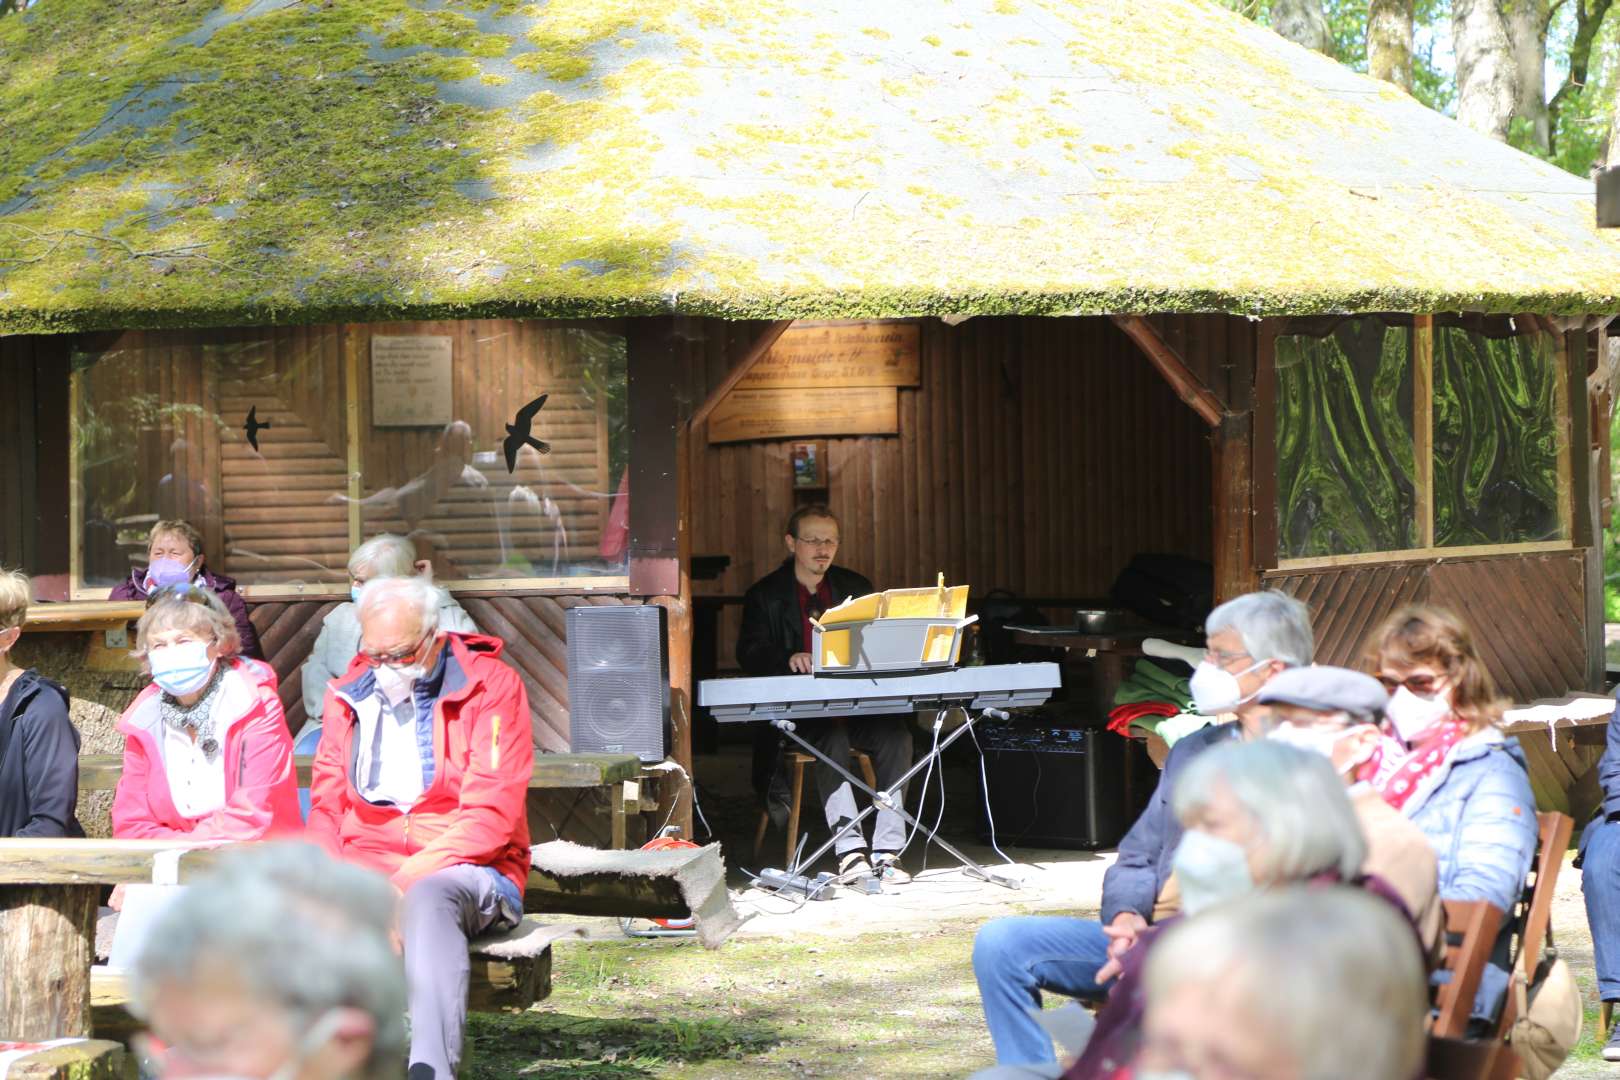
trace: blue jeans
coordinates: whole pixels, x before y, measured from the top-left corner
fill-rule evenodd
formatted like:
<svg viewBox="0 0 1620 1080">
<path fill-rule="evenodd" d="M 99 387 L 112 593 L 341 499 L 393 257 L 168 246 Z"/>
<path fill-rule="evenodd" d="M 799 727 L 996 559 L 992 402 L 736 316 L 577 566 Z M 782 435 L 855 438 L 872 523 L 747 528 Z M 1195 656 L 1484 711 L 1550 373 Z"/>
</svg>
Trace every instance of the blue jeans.
<svg viewBox="0 0 1620 1080">
<path fill-rule="evenodd" d="M 987 1024 L 995 1046 L 998 1065 L 1021 1065 L 1056 1061 L 1053 1043 L 1028 1011 L 1041 1008 L 1043 989 L 1073 997 L 1100 998 L 1105 992 L 1094 979 L 1097 971 L 1106 962 L 1108 941 L 1101 924 L 1094 920 L 1054 916 L 1014 916 L 995 920 L 981 927 L 975 938 L 972 960 Z"/>
<path fill-rule="evenodd" d="M 1580 844 L 1582 855 L 1582 887 L 1594 949 L 1595 963 L 1600 999 L 1606 1001 L 1620 1001 L 1620 821 L 1600 818 L 1590 823 L 1583 832 Z"/>
</svg>

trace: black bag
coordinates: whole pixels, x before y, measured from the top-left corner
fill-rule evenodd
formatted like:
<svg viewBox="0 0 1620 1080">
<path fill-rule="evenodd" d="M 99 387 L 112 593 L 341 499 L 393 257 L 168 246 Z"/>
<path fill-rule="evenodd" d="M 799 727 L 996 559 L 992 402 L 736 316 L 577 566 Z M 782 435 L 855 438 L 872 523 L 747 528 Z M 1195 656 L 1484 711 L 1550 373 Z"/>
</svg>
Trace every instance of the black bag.
<svg viewBox="0 0 1620 1080">
<path fill-rule="evenodd" d="M 1213 605 L 1214 578 L 1212 565 L 1179 555 L 1149 553 L 1136 555 L 1116 579 L 1111 590 L 1111 599 L 1115 605 L 1130 611 L 1152 623 L 1189 630 L 1198 630 Z"/>
</svg>

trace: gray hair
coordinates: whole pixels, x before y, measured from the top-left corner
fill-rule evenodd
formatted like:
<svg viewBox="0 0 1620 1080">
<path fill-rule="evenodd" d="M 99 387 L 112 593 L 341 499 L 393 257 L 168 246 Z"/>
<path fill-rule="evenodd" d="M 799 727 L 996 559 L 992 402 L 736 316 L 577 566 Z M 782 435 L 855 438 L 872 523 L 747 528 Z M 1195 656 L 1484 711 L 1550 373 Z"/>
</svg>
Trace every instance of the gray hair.
<svg viewBox="0 0 1620 1080">
<path fill-rule="evenodd" d="M 1253 820 L 1263 841 L 1262 870 L 1255 875 L 1261 884 L 1301 881 L 1325 872 L 1336 872 L 1343 881 L 1359 876 L 1367 852 L 1366 840 L 1342 781 L 1326 756 L 1268 740 L 1243 743 L 1227 743 L 1207 750 L 1187 765 L 1173 792 L 1173 810 L 1183 824 L 1211 803 L 1217 790 L 1228 790 Z"/>
<path fill-rule="evenodd" d="M 439 607 L 443 599 L 443 591 L 420 576 L 378 578 L 368 581 L 361 589 L 357 605 L 358 615 L 362 622 L 375 612 L 385 607 L 403 606 L 414 610 L 419 617 L 421 630 L 425 633 L 436 631 L 438 624 Z"/>
<path fill-rule="evenodd" d="M 241 653 L 241 637 L 234 618 L 217 594 L 202 584 L 193 582 L 164 588 L 154 593 L 137 624 L 136 641 L 132 656 L 145 662 L 148 655 L 148 640 L 153 633 L 168 630 L 183 630 L 206 636 L 216 645 L 221 658 L 229 659 Z"/>
<path fill-rule="evenodd" d="M 407 1039 L 404 1018 L 406 1003 L 403 969 L 389 939 L 395 904 L 393 889 L 381 875 L 335 860 L 311 844 L 268 842 L 222 858 L 219 869 L 186 888 L 156 919 L 133 970 L 131 1009 L 139 1016 L 150 1010 L 153 996 L 163 982 L 187 983 L 209 964 L 221 963 L 234 972 L 248 992 L 279 1011 L 295 1032 L 305 1032 L 331 1009 L 357 1008 L 372 1017 L 377 1028 L 371 1055 L 360 1075 L 368 1080 L 402 1076 Z"/>
<path fill-rule="evenodd" d="M 1294 1056 L 1300 1080 L 1336 1080 L 1349 1070 L 1370 1080 L 1403 1080 L 1419 1074 L 1425 1050 L 1423 1020 L 1428 1010 L 1427 983 L 1411 924 L 1387 901 L 1347 886 L 1310 887 L 1294 886 L 1214 907 L 1169 929 L 1148 956 L 1144 978 L 1149 1018 L 1178 986 L 1196 983 L 1218 986 L 1221 997 L 1232 999 L 1255 1027 Z"/>
<path fill-rule="evenodd" d="M 373 578 L 413 576 L 417 574 L 415 549 L 411 542 L 398 535 L 383 533 L 369 539 L 354 550 L 347 563 L 347 570 L 352 579 L 360 570 L 369 569 Z"/>
<path fill-rule="evenodd" d="M 1302 602 L 1279 591 L 1268 590 L 1239 596 L 1215 608 L 1205 619 L 1205 634 L 1210 635 L 1226 630 L 1236 630 L 1243 642 L 1245 651 L 1256 661 L 1279 660 L 1294 667 L 1311 664 L 1314 654 L 1314 637 L 1308 610 Z"/>
</svg>

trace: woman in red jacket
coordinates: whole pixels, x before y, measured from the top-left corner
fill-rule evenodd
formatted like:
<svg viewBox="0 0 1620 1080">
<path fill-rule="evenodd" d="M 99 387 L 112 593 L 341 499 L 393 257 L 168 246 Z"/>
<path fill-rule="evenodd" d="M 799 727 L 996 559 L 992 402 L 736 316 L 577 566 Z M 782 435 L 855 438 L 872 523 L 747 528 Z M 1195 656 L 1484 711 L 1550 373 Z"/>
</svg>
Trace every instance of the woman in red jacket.
<svg viewBox="0 0 1620 1080">
<path fill-rule="evenodd" d="M 154 679 L 121 716 L 117 729 L 126 737 L 123 771 L 112 806 L 113 834 L 118 838 L 252 841 L 301 830 L 291 740 L 277 693 L 275 673 L 264 663 L 239 656 L 240 641 L 232 615 L 212 590 L 191 583 L 157 591 L 137 626 L 137 651 Z"/>
</svg>

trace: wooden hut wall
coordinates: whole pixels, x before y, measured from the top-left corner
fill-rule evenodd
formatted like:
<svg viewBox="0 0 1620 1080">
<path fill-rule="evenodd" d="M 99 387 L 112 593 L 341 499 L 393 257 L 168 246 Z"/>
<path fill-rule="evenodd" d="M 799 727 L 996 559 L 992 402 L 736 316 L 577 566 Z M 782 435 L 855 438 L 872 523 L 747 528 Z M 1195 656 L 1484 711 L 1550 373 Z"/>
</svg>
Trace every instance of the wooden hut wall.
<svg viewBox="0 0 1620 1080">
<path fill-rule="evenodd" d="M 1101 597 L 1133 554 L 1149 550 L 1212 558 L 1210 431 L 1175 394 L 1129 339 L 1106 318 L 975 318 L 953 328 L 931 319 L 921 324 L 921 386 L 899 390 L 899 435 L 829 438 L 830 505 L 844 523 L 839 561 L 870 576 L 879 588 L 929 583 L 940 570 L 950 582 L 968 582 L 978 597 L 995 587 L 1046 599 Z M 731 563 L 719 579 L 694 583 L 695 593 L 736 596 L 783 559 L 782 527 L 795 505 L 789 440 L 708 445 L 700 429 L 693 487 L 692 553 L 730 555 Z M 691 371 L 698 401 L 727 374 L 726 354 L 717 348 L 708 366 Z M 720 622 L 718 643 L 722 666 L 727 666 L 739 616 L 734 605 Z M 1224 331 L 1220 348 L 1202 348 L 1201 363 L 1219 374 L 1226 364 Z"/>
</svg>

